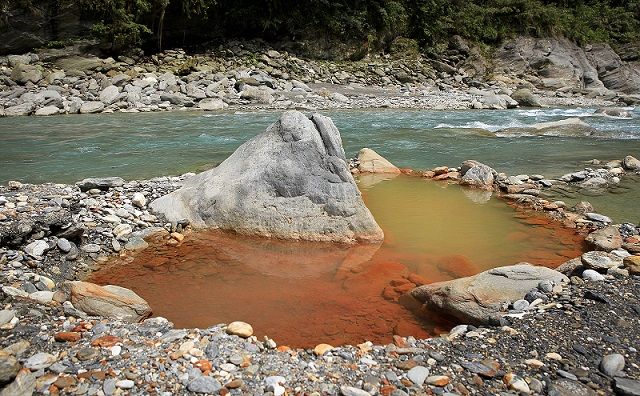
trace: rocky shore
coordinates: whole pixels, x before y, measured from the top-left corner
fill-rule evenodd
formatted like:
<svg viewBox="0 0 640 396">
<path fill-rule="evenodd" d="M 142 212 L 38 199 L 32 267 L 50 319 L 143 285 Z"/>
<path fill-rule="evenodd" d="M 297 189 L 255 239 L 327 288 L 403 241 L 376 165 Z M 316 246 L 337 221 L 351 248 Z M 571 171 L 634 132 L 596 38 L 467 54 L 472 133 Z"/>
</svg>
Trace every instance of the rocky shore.
<svg viewBox="0 0 640 396">
<path fill-rule="evenodd" d="M 562 106 L 581 106 L 598 107 L 635 105 L 640 102 L 640 76 L 637 65 L 623 61 L 609 46 L 581 48 L 565 40 L 538 40 L 522 38 L 506 43 L 491 56 L 485 56 L 479 49 L 454 36 L 443 58 L 431 59 L 416 53 L 373 55 L 361 61 L 345 62 L 303 59 L 287 52 L 280 52 L 250 43 L 235 43 L 201 54 L 187 54 L 181 50 L 171 50 L 150 56 L 139 55 L 104 58 L 88 55 L 79 46 L 62 49 L 43 49 L 35 53 L 0 57 L 0 116 L 75 114 L 123 112 L 143 112 L 171 110 L 277 109 L 394 108 L 441 109 L 501 109 L 519 107 Z"/>
<path fill-rule="evenodd" d="M 570 282 L 542 282 L 519 300 L 498 304 L 499 327 L 460 325 L 445 336 L 424 340 L 396 337 L 393 344 L 332 347 L 321 343 L 312 350 L 293 350 L 268 338 L 257 340 L 248 324 L 237 323 L 202 329 L 176 329 L 164 318 L 150 318 L 134 324 L 115 318 L 120 306 L 133 306 L 136 297 L 115 289 L 87 292 L 74 282 L 115 255 L 126 256 L 155 243 L 179 244 L 189 235 L 189 224 L 178 221 L 166 223 L 149 210 L 149 202 L 181 187 L 194 174 L 126 182 L 120 178 L 86 179 L 74 185 L 31 185 L 12 182 L 0 188 L 0 258 L 2 285 L 0 320 L 0 376 L 2 395 L 57 394 L 300 394 L 387 395 L 521 393 L 564 395 L 612 394 L 640 395 L 640 360 L 638 355 L 640 315 L 640 255 L 640 231 L 634 223 L 612 224 L 611 220 L 583 203 L 569 210 L 562 202 L 544 200 L 544 191 L 554 186 L 608 183 L 640 170 L 638 161 L 630 156 L 552 180 L 539 175 L 508 176 L 475 161 L 467 161 L 457 168 L 439 167 L 425 172 L 403 171 L 445 182 L 459 183 L 476 188 L 480 195 L 496 193 L 520 207 L 543 211 L 567 226 L 582 229 L 592 250 L 558 268 Z M 351 161 L 351 173 L 372 171 L 398 172 L 365 149 L 359 158 Z M 128 320 L 145 319 L 144 307 Z"/>
</svg>

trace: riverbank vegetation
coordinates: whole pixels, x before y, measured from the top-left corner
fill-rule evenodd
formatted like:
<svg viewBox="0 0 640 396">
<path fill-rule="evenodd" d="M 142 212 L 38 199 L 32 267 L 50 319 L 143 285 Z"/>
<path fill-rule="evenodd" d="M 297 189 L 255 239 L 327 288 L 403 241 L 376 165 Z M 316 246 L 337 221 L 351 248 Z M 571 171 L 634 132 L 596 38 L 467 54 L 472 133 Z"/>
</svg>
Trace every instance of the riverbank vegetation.
<svg viewBox="0 0 640 396">
<path fill-rule="evenodd" d="M 625 43 L 640 39 L 640 0 L 351 0 L 59 0 L 48 0 L 36 6 L 34 0 L 19 0 L 18 6 L 34 12 L 46 2 L 49 8 L 69 6 L 73 2 L 92 23 L 91 33 L 98 38 L 114 44 L 115 48 L 138 46 L 156 49 L 197 44 L 226 38 L 262 38 L 269 41 L 280 40 L 324 40 L 354 44 L 367 49 L 388 50 L 396 37 L 412 38 L 424 48 L 435 49 L 450 37 L 456 34 L 476 42 L 492 45 L 515 35 L 523 34 L 541 37 L 562 35 L 581 43 L 598 42 Z M 0 20 L 9 7 L 16 7 L 15 0 L 0 0 Z"/>
</svg>

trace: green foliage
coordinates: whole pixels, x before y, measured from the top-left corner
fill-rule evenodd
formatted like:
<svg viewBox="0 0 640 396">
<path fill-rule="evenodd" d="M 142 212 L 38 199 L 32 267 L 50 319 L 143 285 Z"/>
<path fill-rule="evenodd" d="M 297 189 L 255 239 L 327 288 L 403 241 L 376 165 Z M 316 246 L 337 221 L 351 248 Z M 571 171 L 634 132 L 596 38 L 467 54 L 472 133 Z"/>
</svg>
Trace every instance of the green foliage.
<svg viewBox="0 0 640 396">
<path fill-rule="evenodd" d="M 163 32 L 167 31 L 169 42 L 176 43 L 176 37 L 181 37 L 183 45 L 193 41 L 206 41 L 216 37 L 236 37 L 274 39 L 308 39 L 347 42 L 355 44 L 358 49 L 353 57 L 361 58 L 373 50 L 389 51 L 396 37 L 404 37 L 415 40 L 429 53 L 445 47 L 449 38 L 456 34 L 481 44 L 493 45 L 515 35 L 523 34 L 541 37 L 563 35 L 581 43 L 601 41 L 617 43 L 640 41 L 640 0 L 50 0 L 53 4 L 78 5 L 94 23 L 93 34 L 117 48 L 142 45 L 163 47 Z M 29 8 L 35 4 L 33 0 L 0 0 L 0 18 L 9 7 Z"/>
</svg>

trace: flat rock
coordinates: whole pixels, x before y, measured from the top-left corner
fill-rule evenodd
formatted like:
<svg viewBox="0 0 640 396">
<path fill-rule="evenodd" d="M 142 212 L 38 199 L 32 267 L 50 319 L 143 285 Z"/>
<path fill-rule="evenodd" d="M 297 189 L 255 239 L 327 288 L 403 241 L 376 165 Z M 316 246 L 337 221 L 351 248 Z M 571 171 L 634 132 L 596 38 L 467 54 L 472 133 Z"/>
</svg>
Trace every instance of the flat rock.
<svg viewBox="0 0 640 396">
<path fill-rule="evenodd" d="M 0 392 L 0 396 L 30 396 L 34 393 L 36 386 L 36 375 L 32 373 L 27 370 L 23 370 L 18 373 L 13 382 L 4 387 Z"/>
<path fill-rule="evenodd" d="M 612 250 L 619 249 L 622 245 L 623 241 L 619 231 L 617 227 L 612 226 L 608 226 L 601 229 L 595 231 L 589 234 L 585 239 L 585 240 L 589 245 L 592 249 L 597 250 L 607 251 L 608 252 Z"/>
<path fill-rule="evenodd" d="M 586 385 L 579 382 L 567 379 L 560 379 L 555 381 L 550 385 L 548 390 L 548 394 L 558 396 L 595 396 L 598 394 Z"/>
<path fill-rule="evenodd" d="M 105 107 L 103 102 L 97 101 L 85 101 L 87 102 L 83 102 L 79 110 L 80 114 L 87 114 L 98 113 L 102 111 Z"/>
<path fill-rule="evenodd" d="M 42 257 L 46 251 L 50 249 L 48 243 L 43 240 L 39 240 L 32 242 L 24 247 L 24 252 L 33 257 Z"/>
<path fill-rule="evenodd" d="M 495 268 L 470 277 L 462 278 L 450 281 L 435 283 L 418 287 L 411 292 L 412 296 L 425 305 L 425 308 L 442 312 L 465 323 L 478 324 L 493 324 L 498 323 L 501 315 L 501 306 L 508 301 L 515 301 L 521 299 L 531 290 L 537 288 L 539 283 L 544 280 L 550 280 L 557 284 L 568 281 L 567 277 L 559 272 L 548 268 L 535 266 L 527 263 L 521 263 L 516 265 Z"/>
<path fill-rule="evenodd" d="M 238 233 L 288 239 L 353 243 L 358 241 L 377 242 L 383 240 L 383 233 L 364 203 L 347 165 L 339 131 L 329 118 L 316 114 L 309 118 L 297 111 L 287 111 L 264 132 L 245 143 L 218 167 L 189 178 L 179 190 L 153 201 L 149 206 L 155 212 L 163 215 L 168 221 L 177 222 L 186 218 L 196 228 L 216 228 L 232 230 Z"/>
<path fill-rule="evenodd" d="M 223 101 L 222 99 L 216 98 L 207 98 L 202 100 L 198 103 L 197 107 L 203 110 L 208 111 L 220 110 L 224 109 L 228 107 L 228 104 Z"/>
<path fill-rule="evenodd" d="M 48 116 L 55 115 L 60 113 L 60 109 L 56 106 L 50 105 L 51 106 L 46 106 L 36 110 L 35 115 L 38 116 Z"/>
<path fill-rule="evenodd" d="M 605 271 L 611 268 L 616 268 L 622 264 L 622 260 L 618 257 L 602 251 L 591 251 L 585 253 L 581 256 L 581 260 L 585 268 L 594 270 L 599 271 Z"/>
<path fill-rule="evenodd" d="M 640 396 L 640 381 L 634 379 L 628 378 L 616 377 L 614 380 L 614 388 L 617 394 L 624 396 Z"/>
<path fill-rule="evenodd" d="M 398 168 L 386 159 L 373 150 L 368 148 L 362 148 L 358 154 L 358 162 L 359 160 L 358 171 L 365 173 L 386 173 L 397 174 L 401 173 L 400 169 Z"/>
<path fill-rule="evenodd" d="M 30 369 L 34 371 L 49 367 L 57 361 L 56 357 L 48 353 L 40 352 L 33 355 L 26 360 L 23 367 Z"/>
<path fill-rule="evenodd" d="M 83 191 L 87 191 L 93 189 L 99 189 L 105 191 L 111 188 L 124 186 L 124 180 L 119 177 L 106 177 L 104 178 L 87 178 L 80 181 L 75 184 Z"/>
<path fill-rule="evenodd" d="M 151 315 L 151 309 L 147 302 L 132 291 L 122 287 L 110 285 L 104 286 L 99 286 L 93 283 L 77 281 L 65 282 L 61 285 L 61 289 L 72 303 L 74 307 L 90 315 L 96 315 L 115 318 L 130 322 L 138 322 Z"/>
<path fill-rule="evenodd" d="M 415 385 L 422 386 L 429 375 L 429 368 L 422 366 L 417 366 L 412 368 L 407 372 L 407 376 Z"/>
<path fill-rule="evenodd" d="M 349 386 L 344 386 L 344 385 L 340 387 L 340 391 L 343 396 L 371 396 L 371 393 L 368 392 L 362 389 L 357 388 Z"/>
</svg>

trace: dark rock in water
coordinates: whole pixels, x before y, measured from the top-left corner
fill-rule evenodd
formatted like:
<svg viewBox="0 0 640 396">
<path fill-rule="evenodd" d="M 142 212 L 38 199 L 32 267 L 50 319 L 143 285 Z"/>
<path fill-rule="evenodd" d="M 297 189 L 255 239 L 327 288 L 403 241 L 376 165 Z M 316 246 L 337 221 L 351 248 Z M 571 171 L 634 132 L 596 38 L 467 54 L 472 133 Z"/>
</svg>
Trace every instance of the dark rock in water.
<svg viewBox="0 0 640 396">
<path fill-rule="evenodd" d="M 297 111 L 288 111 L 263 133 L 243 144 L 230 157 L 217 167 L 188 179 L 182 188 L 152 202 L 149 207 L 173 223 L 185 218 L 196 228 L 210 227 L 235 231 L 239 233 L 287 239 L 344 242 L 350 243 L 360 241 L 376 242 L 383 240 L 383 233 L 364 203 L 347 165 L 339 131 L 329 118 L 316 114 L 309 118 Z"/>
<path fill-rule="evenodd" d="M 611 117 L 625 118 L 629 118 L 631 117 L 631 113 L 627 110 L 618 108 L 600 108 L 596 110 L 594 114 L 599 114 Z"/>
<path fill-rule="evenodd" d="M 491 324 L 498 323 L 501 316 L 501 309 L 505 302 L 519 300 L 532 289 L 536 289 L 539 283 L 544 280 L 549 280 L 557 283 L 568 282 L 568 278 L 564 275 L 549 268 L 534 266 L 527 263 L 492 269 L 473 276 L 444 282 L 435 283 L 418 287 L 411 292 L 412 296 L 424 304 L 426 309 L 434 309 L 456 318 L 466 323 L 478 324 Z"/>
<path fill-rule="evenodd" d="M 114 187 L 120 187 L 124 185 L 124 180 L 119 177 L 107 177 L 105 178 L 87 178 L 83 180 L 76 183 L 76 184 L 80 189 L 82 191 L 87 191 L 93 189 L 107 190 Z"/>
</svg>

